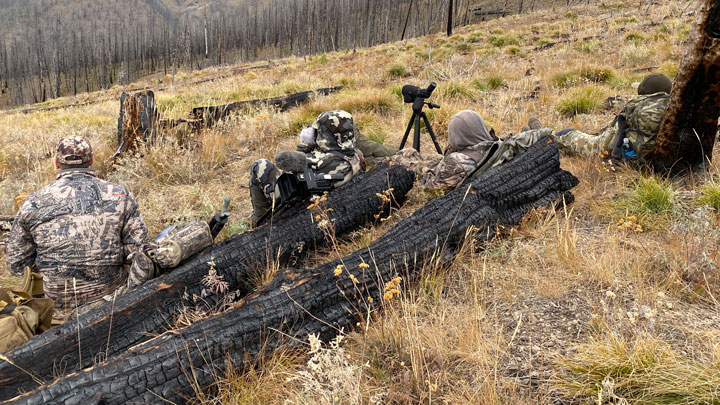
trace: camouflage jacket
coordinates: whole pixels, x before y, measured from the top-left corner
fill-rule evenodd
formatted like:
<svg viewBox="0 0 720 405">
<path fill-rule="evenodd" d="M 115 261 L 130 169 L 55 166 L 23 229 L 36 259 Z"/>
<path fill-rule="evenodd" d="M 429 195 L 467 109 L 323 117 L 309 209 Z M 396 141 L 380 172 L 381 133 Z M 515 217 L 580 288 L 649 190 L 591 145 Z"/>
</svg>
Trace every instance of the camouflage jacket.
<svg viewBox="0 0 720 405">
<path fill-rule="evenodd" d="M 455 151 L 449 152 L 441 159 L 423 156 L 411 148 L 403 149 L 390 159 L 390 164 L 398 164 L 410 168 L 415 172 L 421 187 L 446 191 L 457 187 L 463 183 L 468 176 L 476 175 L 512 159 L 523 152 L 531 145 L 543 137 L 551 134 L 552 130 L 548 128 L 525 131 L 516 135 L 512 135 L 502 140 L 492 141 L 485 141 L 473 146 L 473 150 L 482 151 L 486 157 L 481 162 L 477 162 L 464 153 Z"/>
<path fill-rule="evenodd" d="M 79 296 L 79 301 L 89 301 L 102 296 L 124 282 L 126 276 L 123 266 L 127 256 L 147 240 L 147 228 L 139 212 L 137 203 L 124 186 L 98 179 L 93 169 L 69 169 L 58 172 L 57 180 L 28 197 L 22 205 L 13 224 L 6 247 L 7 265 L 13 273 L 20 274 L 26 266 L 33 266 L 44 275 L 46 295 L 62 304 L 64 300 L 63 292 L 75 288 L 73 296 Z"/>
<path fill-rule="evenodd" d="M 323 114 L 311 125 L 315 130 L 314 144 L 299 143 L 297 150 L 306 153 L 309 167 L 315 172 L 325 174 L 342 174 L 344 178 L 333 185 L 336 187 L 341 186 L 351 179 L 354 174 L 365 168 L 362 153 L 355 149 L 355 130 L 350 115 L 343 111 L 331 111 Z"/>
</svg>

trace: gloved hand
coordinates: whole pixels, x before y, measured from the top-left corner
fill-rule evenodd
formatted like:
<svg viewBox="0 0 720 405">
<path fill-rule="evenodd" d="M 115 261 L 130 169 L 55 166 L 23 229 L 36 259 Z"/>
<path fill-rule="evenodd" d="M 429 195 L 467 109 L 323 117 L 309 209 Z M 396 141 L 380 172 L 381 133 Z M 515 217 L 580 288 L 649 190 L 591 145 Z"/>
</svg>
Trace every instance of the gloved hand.
<svg viewBox="0 0 720 405">
<path fill-rule="evenodd" d="M 307 127 L 302 130 L 300 134 L 300 141 L 308 145 L 314 145 L 315 143 L 315 129 L 311 127 Z"/>
</svg>

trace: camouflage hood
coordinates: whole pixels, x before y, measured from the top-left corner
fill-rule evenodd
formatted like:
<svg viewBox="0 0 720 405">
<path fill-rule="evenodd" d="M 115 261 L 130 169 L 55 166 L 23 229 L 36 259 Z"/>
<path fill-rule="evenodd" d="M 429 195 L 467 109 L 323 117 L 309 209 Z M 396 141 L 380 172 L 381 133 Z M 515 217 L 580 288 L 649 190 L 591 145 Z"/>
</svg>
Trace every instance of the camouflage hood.
<svg viewBox="0 0 720 405">
<path fill-rule="evenodd" d="M 487 126 L 481 116 L 476 112 L 469 110 L 464 110 L 454 115 L 451 119 L 448 126 L 448 131 L 449 145 L 448 152 L 459 152 L 468 156 L 478 163 L 484 160 L 492 146 L 499 140 Z"/>
<path fill-rule="evenodd" d="M 355 152 L 355 134 L 352 115 L 345 111 L 339 110 L 333 110 L 322 113 L 318 116 L 317 120 L 313 123 L 313 127 L 316 131 L 315 142 L 319 150 L 323 152 L 339 152 L 346 156 L 354 156 Z"/>
</svg>

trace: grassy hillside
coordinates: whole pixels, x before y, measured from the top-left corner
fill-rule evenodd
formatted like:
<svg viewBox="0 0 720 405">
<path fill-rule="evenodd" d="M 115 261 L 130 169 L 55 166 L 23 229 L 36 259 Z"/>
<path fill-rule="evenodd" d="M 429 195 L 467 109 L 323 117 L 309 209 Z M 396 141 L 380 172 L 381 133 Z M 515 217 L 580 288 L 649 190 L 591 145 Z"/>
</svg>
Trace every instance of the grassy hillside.
<svg viewBox="0 0 720 405">
<path fill-rule="evenodd" d="M 468 243 L 452 265 L 428 269 L 417 285 L 401 285 L 402 294 L 385 302 L 381 313 L 370 314 L 369 322 L 345 333 L 339 345 L 319 345 L 309 338 L 310 353 L 280 353 L 263 360 L 261 366 L 242 375 L 233 372 L 217 377 L 221 395 L 198 396 L 205 403 L 586 403 L 717 403 L 720 380 L 720 310 L 719 234 L 720 186 L 715 181 L 719 169 L 712 164 L 708 176 L 671 180 L 590 159 L 563 156 L 562 165 L 580 179 L 575 203 L 557 212 L 539 210 L 483 248 Z M 13 213 L 22 197 L 53 180 L 52 155 L 58 138 L 73 132 L 87 136 L 94 144 L 98 169 L 105 178 L 126 184 L 136 197 L 153 235 L 170 223 L 205 217 L 220 207 L 223 195 L 231 195 L 233 216 L 221 237 L 248 230 L 248 169 L 253 160 L 295 147 L 297 131 L 323 110 L 339 108 L 351 111 L 365 135 L 397 147 L 412 110 L 400 98 L 401 85 L 439 82 L 431 100 L 443 108 L 427 112 L 442 145 L 446 144 L 449 117 L 462 109 L 476 109 L 499 134 L 516 133 L 533 116 L 554 129 L 573 127 L 598 134 L 617 112 L 604 106 L 606 97 L 636 92 L 630 85 L 652 70 L 675 76 L 692 21 L 693 4 L 678 0 L 661 0 L 647 10 L 634 2 L 611 0 L 596 4 L 534 12 L 468 27 L 449 38 L 439 34 L 360 50 L 278 60 L 268 67 L 246 70 L 232 67 L 181 74 L 156 93 L 164 117 L 182 118 L 195 106 L 280 95 L 315 88 L 344 84 L 346 90 L 283 113 L 263 108 L 232 116 L 213 129 L 194 135 L 180 130 L 167 134 L 161 143 L 112 167 L 106 163 L 114 151 L 119 90 L 54 101 L 57 110 L 0 115 L 0 215 Z M 379 227 L 358 231 L 342 242 L 339 251 L 320 252 L 304 264 L 310 266 L 361 248 L 433 197 L 415 189 L 405 207 Z M 423 138 L 423 152 L 431 153 L 429 138 Z M 95 102 L 86 106 L 70 106 L 82 100 Z M 131 86 L 158 83 L 152 79 Z"/>
</svg>

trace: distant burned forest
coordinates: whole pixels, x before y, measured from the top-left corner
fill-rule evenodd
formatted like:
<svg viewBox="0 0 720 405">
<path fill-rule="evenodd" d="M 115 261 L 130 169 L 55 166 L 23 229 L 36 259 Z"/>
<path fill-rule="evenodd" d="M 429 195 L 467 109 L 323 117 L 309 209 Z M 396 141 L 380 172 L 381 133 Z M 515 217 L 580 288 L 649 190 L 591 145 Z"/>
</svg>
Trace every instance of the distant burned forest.
<svg viewBox="0 0 720 405">
<path fill-rule="evenodd" d="M 128 83 L 142 76 L 159 72 L 172 75 L 179 68 L 190 70 L 231 63 L 363 47 L 444 30 L 448 22 L 448 11 L 452 5 L 452 26 L 459 26 L 471 22 L 478 8 L 492 11 L 496 8 L 512 13 L 554 0 L 511 0 L 507 1 L 445 0 L 219 0 L 202 3 L 188 0 L 130 0 L 121 2 L 89 0 L 0 0 L 0 103 L 6 106 L 40 102 L 63 95 L 71 95 Z M 561 4 L 571 0 L 556 0 Z"/>
</svg>

